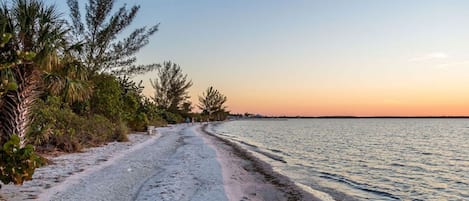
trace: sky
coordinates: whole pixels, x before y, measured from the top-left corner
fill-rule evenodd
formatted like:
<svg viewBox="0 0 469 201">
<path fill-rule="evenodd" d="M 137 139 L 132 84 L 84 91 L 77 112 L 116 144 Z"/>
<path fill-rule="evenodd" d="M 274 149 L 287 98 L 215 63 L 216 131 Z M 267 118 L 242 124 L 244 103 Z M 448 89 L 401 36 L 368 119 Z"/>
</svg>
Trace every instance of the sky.
<svg viewBox="0 0 469 201">
<path fill-rule="evenodd" d="M 195 106 L 198 102 L 198 98 L 207 87 L 213 86 L 228 97 L 227 107 L 233 113 L 251 113 L 267 115 L 292 115 L 315 116 L 340 115 L 369 116 L 438 116 L 469 115 L 469 0 L 327 0 L 320 1 L 308 0 L 203 0 L 191 1 L 171 0 L 131 1 L 117 0 L 116 6 L 139 4 L 141 9 L 131 28 L 160 23 L 159 30 L 151 39 L 150 43 L 137 54 L 139 64 L 160 63 L 169 60 L 178 64 L 193 82 L 190 95 Z M 153 90 L 148 80 L 156 78 L 156 71 L 133 78 L 144 81 L 146 95 L 153 96 Z M 48 0 L 66 13 L 65 1 Z"/>
</svg>

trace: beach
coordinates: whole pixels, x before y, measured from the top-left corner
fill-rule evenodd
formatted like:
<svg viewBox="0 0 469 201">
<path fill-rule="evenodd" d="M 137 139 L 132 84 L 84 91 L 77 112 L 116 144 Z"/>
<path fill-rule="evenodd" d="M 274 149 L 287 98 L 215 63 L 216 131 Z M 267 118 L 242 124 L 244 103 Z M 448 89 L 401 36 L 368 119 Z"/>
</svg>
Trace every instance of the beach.
<svg viewBox="0 0 469 201">
<path fill-rule="evenodd" d="M 192 200 L 196 201 L 211 200 L 217 201 L 228 200 L 319 200 L 309 193 L 301 189 L 287 178 L 273 171 L 271 167 L 237 145 L 214 134 L 206 131 L 205 125 L 181 124 L 157 129 L 156 135 L 136 134 L 129 135 L 130 142 L 120 143 L 115 142 L 101 147 L 88 149 L 81 153 L 66 154 L 48 158 L 53 164 L 37 169 L 32 181 L 25 182 L 23 186 L 4 185 L 0 192 L 1 200 L 26 200 L 30 199 L 45 200 L 171 200 Z"/>
</svg>

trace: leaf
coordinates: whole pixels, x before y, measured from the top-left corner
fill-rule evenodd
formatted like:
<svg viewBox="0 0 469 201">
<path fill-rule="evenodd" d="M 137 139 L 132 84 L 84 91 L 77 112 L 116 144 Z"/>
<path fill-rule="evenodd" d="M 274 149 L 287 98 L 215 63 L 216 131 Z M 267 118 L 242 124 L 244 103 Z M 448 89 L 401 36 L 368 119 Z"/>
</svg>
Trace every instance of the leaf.
<svg viewBox="0 0 469 201">
<path fill-rule="evenodd" d="M 36 54 L 35 52 L 25 52 L 23 56 L 23 59 L 29 61 L 33 60 L 35 58 Z"/>
<path fill-rule="evenodd" d="M 5 90 L 9 91 L 10 90 L 15 90 L 19 87 L 18 86 L 16 82 L 8 82 L 8 83 L 5 88 Z"/>
<path fill-rule="evenodd" d="M 11 38 L 12 38 L 12 34 L 6 33 L 5 32 L 2 36 L 0 43 L 0 44 L 3 48 L 4 44 L 8 43 Z"/>
</svg>

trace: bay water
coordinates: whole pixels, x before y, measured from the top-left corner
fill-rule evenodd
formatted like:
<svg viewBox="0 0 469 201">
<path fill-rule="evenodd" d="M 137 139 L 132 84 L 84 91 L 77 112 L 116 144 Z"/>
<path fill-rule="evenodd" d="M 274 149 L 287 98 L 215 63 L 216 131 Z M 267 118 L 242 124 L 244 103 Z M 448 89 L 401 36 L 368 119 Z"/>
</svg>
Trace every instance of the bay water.
<svg viewBox="0 0 469 201">
<path fill-rule="evenodd" d="M 439 119 L 393 118 L 351 118 L 347 119 L 254 119 L 228 121 L 211 127 L 212 131 L 223 137 L 238 143 L 272 165 L 275 170 L 289 177 L 295 182 L 302 186 L 326 193 L 335 200 L 469 200 L 469 119 L 457 119 L 443 118 Z"/>
</svg>

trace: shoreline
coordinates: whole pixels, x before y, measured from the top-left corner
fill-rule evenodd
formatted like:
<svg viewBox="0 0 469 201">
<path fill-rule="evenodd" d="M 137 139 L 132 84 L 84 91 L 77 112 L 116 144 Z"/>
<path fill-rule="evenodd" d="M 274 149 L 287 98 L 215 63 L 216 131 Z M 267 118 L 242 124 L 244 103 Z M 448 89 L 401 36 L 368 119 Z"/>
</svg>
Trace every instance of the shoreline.
<svg viewBox="0 0 469 201">
<path fill-rule="evenodd" d="M 206 124 L 199 128 L 199 129 L 208 139 L 213 146 L 219 156 L 224 156 L 227 158 L 221 158 L 219 159 L 223 169 L 225 182 L 238 184 L 238 186 L 230 186 L 226 184 L 227 193 L 231 199 L 229 200 L 240 200 L 244 199 L 251 200 L 304 200 L 319 201 L 320 199 L 311 193 L 306 191 L 292 181 L 286 176 L 274 171 L 270 165 L 258 158 L 242 147 L 231 141 L 223 138 L 207 130 L 208 125 Z M 249 188 L 237 189 L 241 186 L 247 185 L 237 182 L 239 175 L 229 175 L 232 173 L 240 173 L 239 171 L 246 172 L 243 174 L 250 174 L 249 176 L 258 183 L 255 185 L 263 184 L 266 189 L 256 189 L 257 191 L 264 190 L 263 194 L 260 194 L 263 199 L 259 199 L 259 196 Z M 239 194 L 240 191 L 247 191 L 245 196 L 240 199 Z M 233 168 L 232 162 L 239 162 Z M 279 191 L 277 192 L 272 192 L 272 187 Z M 227 157 L 225 156 L 233 155 L 236 157 Z M 236 192 L 232 194 L 230 191 Z"/>
</svg>

